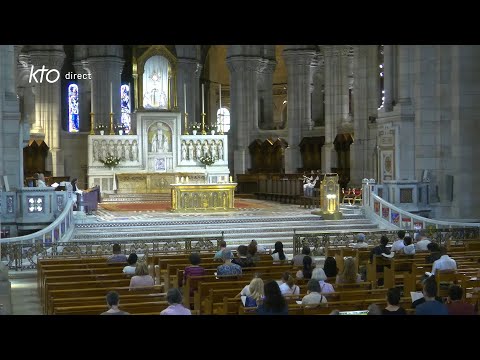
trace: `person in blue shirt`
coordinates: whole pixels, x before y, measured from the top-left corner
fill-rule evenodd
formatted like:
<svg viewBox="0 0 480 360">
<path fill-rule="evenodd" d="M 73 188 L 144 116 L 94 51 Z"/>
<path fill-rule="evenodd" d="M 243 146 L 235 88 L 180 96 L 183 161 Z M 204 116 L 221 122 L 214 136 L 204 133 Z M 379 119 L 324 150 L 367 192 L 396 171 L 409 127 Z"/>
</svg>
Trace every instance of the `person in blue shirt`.
<svg viewBox="0 0 480 360">
<path fill-rule="evenodd" d="M 258 306 L 257 310 L 257 314 L 262 315 L 288 315 L 288 305 L 280 290 L 279 286 L 277 282 L 273 280 L 265 283 L 264 286 L 264 299 L 262 304 Z"/>
<path fill-rule="evenodd" d="M 415 315 L 448 315 L 448 309 L 446 305 L 436 300 L 437 289 L 437 285 L 435 277 L 431 276 L 424 281 L 423 290 L 423 294 L 426 301 L 415 308 Z"/>
</svg>

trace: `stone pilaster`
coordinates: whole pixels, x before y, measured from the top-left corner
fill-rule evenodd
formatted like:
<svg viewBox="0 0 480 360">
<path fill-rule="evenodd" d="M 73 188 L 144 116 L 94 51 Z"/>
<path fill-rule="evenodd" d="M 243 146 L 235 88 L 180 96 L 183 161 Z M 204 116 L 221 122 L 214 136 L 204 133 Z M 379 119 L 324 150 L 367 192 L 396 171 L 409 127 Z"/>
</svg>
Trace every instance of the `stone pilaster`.
<svg viewBox="0 0 480 360">
<path fill-rule="evenodd" d="M 260 80 L 259 82 L 260 86 L 259 91 L 259 99 L 261 99 L 263 104 L 263 108 L 261 114 L 259 114 L 259 127 L 263 129 L 274 129 L 273 101 L 273 76 L 277 62 L 271 59 L 263 59 L 261 67 L 259 73 Z"/>
<path fill-rule="evenodd" d="M 115 56 L 97 56 L 87 58 L 86 62 L 83 62 L 85 68 L 91 75 L 91 100 L 93 103 L 93 110 L 96 125 L 103 124 L 110 128 L 110 111 L 113 110 L 114 116 L 114 124 L 121 124 L 121 96 L 120 92 L 121 80 L 121 74 L 123 70 L 124 61 L 121 57 Z M 110 88 L 112 88 L 112 94 L 110 94 Z"/>
<path fill-rule="evenodd" d="M 21 120 L 19 109 L 19 103 L 15 91 L 15 82 L 13 69 L 16 62 L 14 58 L 14 45 L 0 45 L 0 176 L 7 176 L 11 190 L 22 187 L 23 181 L 23 159 L 22 154 L 24 131 Z"/>
<path fill-rule="evenodd" d="M 248 151 L 248 147 L 251 141 L 250 136 L 251 129 L 258 130 L 258 120 L 257 81 L 258 72 L 262 58 L 254 56 L 249 57 L 245 56 L 234 55 L 227 58 L 227 65 L 230 71 L 231 126 L 229 133 L 229 142 L 233 144 L 233 161 L 235 174 L 245 174 L 250 166 L 251 159 Z"/>
<path fill-rule="evenodd" d="M 383 70 L 384 76 L 384 107 L 386 112 L 389 112 L 393 110 L 394 92 L 394 76 L 395 60 L 394 53 L 396 45 L 384 45 L 384 65 L 383 69 L 379 69 L 379 72 Z"/>
<path fill-rule="evenodd" d="M 184 58 L 179 58 L 177 64 L 177 78 L 178 100 L 178 106 L 179 110 L 182 114 L 182 133 L 184 130 L 184 115 L 185 109 L 184 86 L 186 84 L 186 96 L 188 119 L 189 125 L 195 122 L 201 122 L 200 111 L 201 113 L 201 108 L 196 105 L 201 103 L 201 93 L 198 92 L 200 87 L 199 80 L 202 66 L 198 62 L 196 59 Z"/>
<path fill-rule="evenodd" d="M 303 168 L 299 145 L 305 133 L 313 128 L 311 117 L 311 96 L 314 68 L 317 63 L 315 60 L 317 53 L 315 49 L 295 49 L 294 46 L 284 48 L 283 55 L 287 67 L 287 71 L 288 131 L 288 147 L 285 151 L 285 173 L 296 173 L 298 168 Z"/>
<path fill-rule="evenodd" d="M 64 176 L 64 169 L 63 155 L 60 150 L 61 146 L 60 136 L 62 120 L 60 98 L 61 100 L 61 79 L 55 82 L 51 83 L 46 80 L 44 75 L 43 81 L 35 85 L 35 118 L 37 123 L 43 130 L 45 135 L 44 140 L 50 150 L 46 162 L 46 170 L 52 172 L 53 176 Z M 45 68 L 58 70 L 60 72 L 64 61 L 65 55 L 63 50 L 63 46 L 58 46 L 52 45 L 51 48 L 46 47 L 44 50 L 33 50 L 29 52 L 31 63 L 34 67 L 34 71 L 45 66 Z M 55 77 L 51 75 L 51 81 Z"/>
</svg>

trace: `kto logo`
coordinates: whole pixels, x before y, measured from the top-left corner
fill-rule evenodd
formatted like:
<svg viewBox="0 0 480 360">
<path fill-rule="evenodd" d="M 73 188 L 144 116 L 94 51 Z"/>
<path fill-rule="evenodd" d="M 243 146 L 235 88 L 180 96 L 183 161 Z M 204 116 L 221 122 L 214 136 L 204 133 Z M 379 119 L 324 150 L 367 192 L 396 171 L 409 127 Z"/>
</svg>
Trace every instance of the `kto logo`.
<svg viewBox="0 0 480 360">
<path fill-rule="evenodd" d="M 44 78 L 44 73 L 45 75 L 45 80 L 50 83 L 55 83 L 60 77 L 60 73 L 58 70 L 54 69 L 46 69 L 44 64 L 41 69 L 37 69 L 34 73 L 34 67 L 32 64 L 29 79 L 29 83 L 32 83 L 32 79 L 33 79 L 35 83 L 42 83 Z M 40 71 L 39 79 L 37 79 L 37 75 Z"/>
</svg>

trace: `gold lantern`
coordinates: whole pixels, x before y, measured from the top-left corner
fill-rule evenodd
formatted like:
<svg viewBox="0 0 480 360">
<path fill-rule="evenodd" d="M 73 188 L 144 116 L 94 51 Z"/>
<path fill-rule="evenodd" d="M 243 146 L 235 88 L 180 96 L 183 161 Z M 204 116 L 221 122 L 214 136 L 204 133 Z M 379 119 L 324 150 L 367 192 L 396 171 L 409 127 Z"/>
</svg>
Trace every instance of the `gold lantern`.
<svg viewBox="0 0 480 360">
<path fill-rule="evenodd" d="M 340 187 L 338 182 L 339 178 L 338 173 L 326 173 L 323 178 L 320 185 L 320 211 L 312 212 L 318 215 L 321 215 L 324 219 L 333 220 L 342 219 L 342 214 L 340 211 L 340 200 L 339 196 L 340 192 Z"/>
</svg>

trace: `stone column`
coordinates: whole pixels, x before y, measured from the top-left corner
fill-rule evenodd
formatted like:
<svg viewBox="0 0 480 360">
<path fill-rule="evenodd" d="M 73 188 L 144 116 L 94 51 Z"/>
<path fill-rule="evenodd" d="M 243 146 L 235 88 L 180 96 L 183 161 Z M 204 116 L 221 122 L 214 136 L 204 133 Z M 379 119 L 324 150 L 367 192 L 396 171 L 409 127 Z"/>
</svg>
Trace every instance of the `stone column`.
<svg viewBox="0 0 480 360">
<path fill-rule="evenodd" d="M 336 81 L 335 71 L 337 71 L 338 63 L 337 53 L 333 46 L 324 46 L 325 85 L 324 89 L 325 99 L 325 142 L 322 148 L 322 173 L 330 173 L 332 167 L 336 167 L 337 157 L 333 142 L 334 142 L 337 132 L 337 123 L 335 101 L 335 79 Z"/>
<path fill-rule="evenodd" d="M 230 82 L 231 116 L 231 128 L 229 132 L 229 142 L 233 148 L 233 166 L 235 174 L 245 174 L 250 166 L 251 161 L 248 149 L 250 142 L 250 133 L 252 129 L 258 129 L 258 123 L 257 77 L 261 59 L 259 56 L 241 56 L 242 46 L 233 45 L 229 50 L 231 56 L 227 55 L 227 65 L 231 73 Z"/>
<path fill-rule="evenodd" d="M 376 101 L 378 92 L 378 80 L 377 49 L 377 45 L 355 45 L 354 50 L 354 88 L 355 100 L 353 103 L 354 123 L 353 121 L 354 133 L 354 141 L 350 146 L 350 184 L 359 185 L 364 178 L 372 178 L 376 177 L 374 165 L 371 160 L 373 152 L 371 148 L 371 144 L 375 139 L 369 137 L 368 128 L 369 118 L 375 115 L 377 111 Z"/>
<path fill-rule="evenodd" d="M 121 124 L 121 96 L 120 92 L 121 80 L 121 74 L 123 70 L 124 61 L 121 57 L 115 56 L 97 56 L 93 57 L 89 57 L 86 62 L 83 62 L 85 68 L 91 75 L 91 97 L 93 104 L 93 109 L 95 121 L 95 125 L 102 124 L 106 125 L 108 129 L 106 133 L 108 134 L 110 130 L 110 126 L 111 96 L 112 96 L 112 108 L 114 115 L 114 124 Z M 112 87 L 112 95 L 109 94 Z"/>
<path fill-rule="evenodd" d="M 23 128 L 21 125 L 21 116 L 19 110 L 19 104 L 15 89 L 15 82 L 13 68 L 16 63 L 14 56 L 14 45 L 0 45 L 0 175 L 7 176 L 11 190 L 15 189 L 23 186 L 23 164 L 22 159 L 23 137 Z"/>
<path fill-rule="evenodd" d="M 261 128 L 264 129 L 274 129 L 273 112 L 273 76 L 277 63 L 275 60 L 269 59 L 263 59 L 259 75 L 259 99 L 262 99 L 263 103 L 263 122 Z M 259 120 L 260 123 L 260 117 Z"/>
<path fill-rule="evenodd" d="M 287 73 L 288 129 L 288 147 L 285 151 L 285 173 L 296 173 L 298 168 L 303 167 L 299 145 L 305 133 L 313 128 L 311 117 L 311 97 L 314 67 L 318 63 L 314 63 L 314 59 L 317 54 L 315 48 L 306 46 L 299 49 L 297 45 L 285 46 L 283 54 L 287 68 Z"/>
<path fill-rule="evenodd" d="M 312 95 L 312 121 L 315 126 L 325 126 L 325 120 L 324 113 L 325 109 L 324 104 L 324 92 L 325 70 L 323 56 L 321 56 L 319 60 L 319 65 L 316 70 L 314 76 L 314 83 Z"/>
<path fill-rule="evenodd" d="M 44 132 L 45 136 L 44 141 L 49 147 L 49 152 L 46 162 L 46 170 L 51 171 L 54 176 L 64 176 L 64 163 L 60 140 L 62 126 L 61 105 L 60 101 L 61 97 L 61 86 L 62 82 L 60 78 L 55 82 L 51 83 L 46 80 L 46 74 L 42 81 L 35 85 L 35 116 Z M 29 53 L 34 70 L 44 67 L 50 69 L 57 69 L 60 73 L 64 60 L 65 56 L 62 45 L 53 45 L 49 46 L 41 46 L 34 48 Z M 49 80 L 54 80 L 55 77 L 53 72 Z"/>
<path fill-rule="evenodd" d="M 379 69 L 379 72 L 383 70 L 384 76 L 384 104 L 385 112 L 389 112 L 393 110 L 393 104 L 394 96 L 393 98 L 394 86 L 394 68 L 395 64 L 394 57 L 394 51 L 395 45 L 384 45 L 384 65 L 383 69 Z"/>
</svg>

